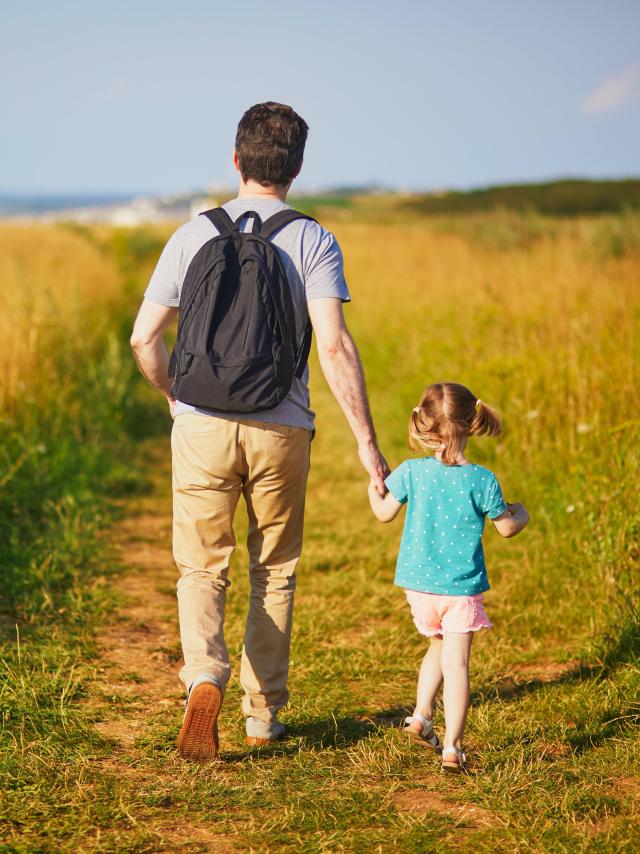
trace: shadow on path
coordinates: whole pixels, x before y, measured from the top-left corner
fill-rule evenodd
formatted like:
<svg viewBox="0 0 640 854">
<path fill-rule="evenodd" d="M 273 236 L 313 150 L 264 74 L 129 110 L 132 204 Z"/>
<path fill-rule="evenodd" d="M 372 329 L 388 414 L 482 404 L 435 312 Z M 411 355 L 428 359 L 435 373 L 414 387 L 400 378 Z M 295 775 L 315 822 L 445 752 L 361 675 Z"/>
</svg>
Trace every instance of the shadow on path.
<svg viewBox="0 0 640 854">
<path fill-rule="evenodd" d="M 293 723 L 287 725 L 288 737 L 282 742 L 251 750 L 223 752 L 223 759 L 228 762 L 241 761 L 257 755 L 264 757 L 275 755 L 284 756 L 297 754 L 302 748 L 306 749 L 327 750 L 342 749 L 368 738 L 383 728 L 399 728 L 409 711 L 403 707 L 393 707 L 368 716 L 357 714 L 342 714 L 325 717 L 299 724 Z"/>
</svg>

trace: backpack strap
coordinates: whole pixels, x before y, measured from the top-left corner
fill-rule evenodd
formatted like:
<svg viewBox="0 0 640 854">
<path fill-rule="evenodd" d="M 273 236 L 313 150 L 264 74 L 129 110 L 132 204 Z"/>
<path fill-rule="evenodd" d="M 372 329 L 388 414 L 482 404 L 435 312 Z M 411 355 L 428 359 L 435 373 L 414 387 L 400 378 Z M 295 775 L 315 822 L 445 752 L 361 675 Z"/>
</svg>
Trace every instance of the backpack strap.
<svg viewBox="0 0 640 854">
<path fill-rule="evenodd" d="M 270 239 L 276 232 L 286 225 L 296 220 L 305 220 L 316 221 L 311 217 L 292 209 L 285 209 L 274 214 L 265 221 L 260 231 L 260 236 L 266 239 Z"/>
<path fill-rule="evenodd" d="M 293 209 L 285 209 L 274 214 L 264 222 L 260 231 L 260 236 L 266 239 L 270 239 L 274 234 L 286 225 L 297 220 L 302 220 L 317 221 L 311 217 Z M 294 367 L 294 374 L 297 378 L 301 378 L 303 374 L 307 364 L 310 352 L 313 332 L 312 323 L 308 320 L 301 345 L 296 357 L 296 361 Z"/>
<path fill-rule="evenodd" d="M 307 365 L 310 353 L 313 333 L 313 328 L 310 320 L 308 320 L 301 345 L 297 355 L 294 367 L 294 376 L 300 379 L 302 376 Z"/>
<path fill-rule="evenodd" d="M 230 233 L 236 228 L 235 224 L 227 212 L 223 207 L 220 207 L 202 212 L 203 216 L 207 217 L 218 231 L 220 235 L 225 235 Z"/>
</svg>

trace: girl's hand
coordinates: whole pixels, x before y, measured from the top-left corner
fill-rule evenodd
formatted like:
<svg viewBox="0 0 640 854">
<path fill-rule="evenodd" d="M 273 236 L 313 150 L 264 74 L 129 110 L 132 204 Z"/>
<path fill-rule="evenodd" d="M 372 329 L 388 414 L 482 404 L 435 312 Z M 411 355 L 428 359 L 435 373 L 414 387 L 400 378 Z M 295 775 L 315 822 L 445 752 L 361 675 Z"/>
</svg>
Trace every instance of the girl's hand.
<svg viewBox="0 0 640 854">
<path fill-rule="evenodd" d="M 497 531 L 504 537 L 509 538 L 519 533 L 529 523 L 529 514 L 525 507 L 520 502 L 507 504 L 505 512 L 492 520 Z"/>
<path fill-rule="evenodd" d="M 526 512 L 524 505 L 519 502 L 512 503 L 508 503 L 507 508 L 512 516 L 517 515 L 519 512 L 524 511 Z"/>
<path fill-rule="evenodd" d="M 372 479 L 369 484 L 368 489 L 369 499 L 372 510 L 374 514 L 380 521 L 385 522 L 391 521 L 399 512 L 403 505 L 396 500 L 389 491 L 384 497 L 380 495 L 376 482 Z"/>
</svg>

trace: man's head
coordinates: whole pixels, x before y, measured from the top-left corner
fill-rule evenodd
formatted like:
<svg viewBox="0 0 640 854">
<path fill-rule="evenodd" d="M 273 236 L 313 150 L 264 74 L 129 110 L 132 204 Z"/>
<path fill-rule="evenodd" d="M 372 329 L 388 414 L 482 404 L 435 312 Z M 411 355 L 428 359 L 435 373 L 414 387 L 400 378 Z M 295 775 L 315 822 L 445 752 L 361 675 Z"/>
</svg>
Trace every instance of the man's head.
<svg viewBox="0 0 640 854">
<path fill-rule="evenodd" d="M 308 128 L 306 122 L 289 106 L 273 102 L 267 102 L 255 105 L 246 111 L 239 123 L 235 142 L 238 167 L 244 182 L 252 180 L 264 186 L 288 186 L 301 169 Z"/>
</svg>

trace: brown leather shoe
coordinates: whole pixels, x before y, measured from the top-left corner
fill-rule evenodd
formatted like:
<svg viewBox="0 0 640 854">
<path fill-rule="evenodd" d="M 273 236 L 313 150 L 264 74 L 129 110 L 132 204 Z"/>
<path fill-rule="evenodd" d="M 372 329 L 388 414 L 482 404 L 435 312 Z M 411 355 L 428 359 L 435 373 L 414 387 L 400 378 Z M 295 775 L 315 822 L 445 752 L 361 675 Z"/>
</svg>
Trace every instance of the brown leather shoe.
<svg viewBox="0 0 640 854">
<path fill-rule="evenodd" d="M 217 758 L 219 746 L 217 722 L 222 703 L 222 692 L 218 686 L 209 682 L 203 682 L 196 686 L 190 693 L 184 718 L 178 738 L 178 754 L 185 759 L 195 761 L 210 761 Z"/>
</svg>

